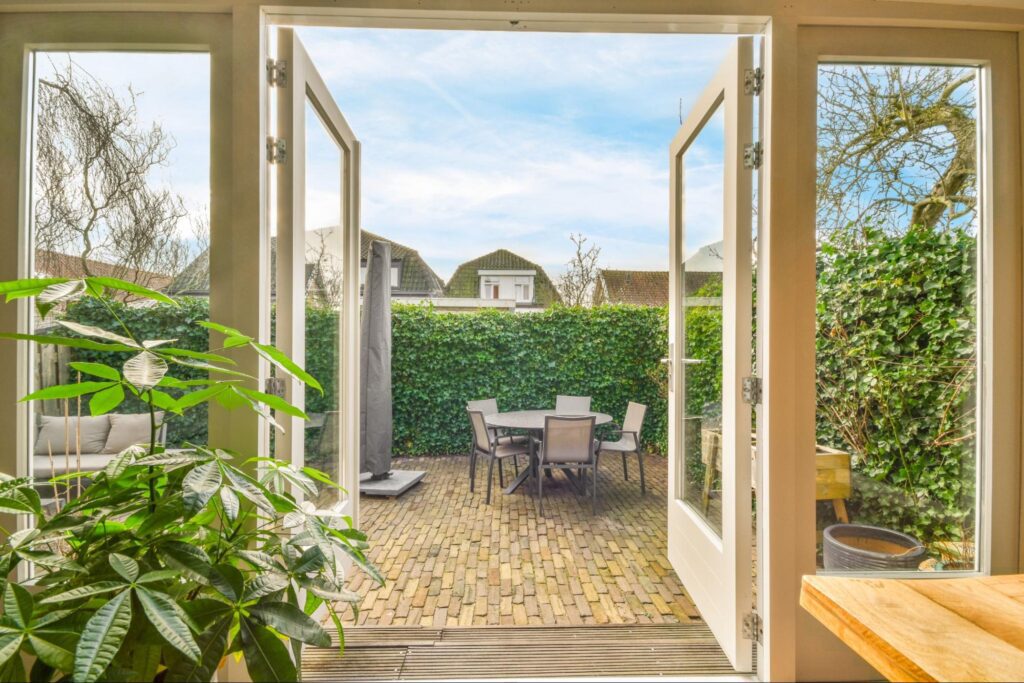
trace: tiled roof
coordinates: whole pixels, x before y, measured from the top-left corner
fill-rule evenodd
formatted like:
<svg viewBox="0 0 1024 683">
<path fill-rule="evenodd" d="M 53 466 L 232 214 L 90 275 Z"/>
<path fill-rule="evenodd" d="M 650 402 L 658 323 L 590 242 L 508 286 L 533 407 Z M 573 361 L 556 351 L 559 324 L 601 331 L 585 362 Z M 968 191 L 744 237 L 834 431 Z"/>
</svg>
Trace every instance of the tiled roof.
<svg viewBox="0 0 1024 683">
<path fill-rule="evenodd" d="M 562 301 L 556 289 L 542 267 L 506 249 L 498 250 L 461 264 L 454 273 L 445 288 L 445 295 L 449 297 L 461 297 L 474 298 L 479 297 L 479 270 L 531 270 L 536 271 L 534 278 L 535 300 L 537 304 L 545 306 Z"/>
<path fill-rule="evenodd" d="M 430 295 L 439 294 L 443 289 L 443 282 L 422 258 L 416 250 L 364 230 L 360 234 L 361 258 L 365 261 L 372 240 L 388 242 L 392 247 L 392 259 L 401 260 L 401 281 L 398 287 L 392 290 L 396 293 Z M 209 252 L 205 251 L 177 277 L 168 289 L 168 293 L 180 295 L 205 296 L 209 295 Z M 272 241 L 271 265 L 273 269 L 276 242 Z"/>
<path fill-rule="evenodd" d="M 618 304 L 628 304 L 648 306 L 664 306 L 668 304 L 669 286 L 668 271 L 639 271 L 599 269 L 594 296 L 595 304 L 607 303 Z"/>
<path fill-rule="evenodd" d="M 156 290 L 166 287 L 173 280 L 172 276 L 149 271 L 126 268 L 106 262 L 87 258 L 85 264 L 92 276 L 103 277 L 111 277 L 131 281 Z M 51 277 L 78 278 L 84 277 L 86 273 L 80 256 L 43 249 L 37 249 L 35 257 L 35 269 L 38 274 Z"/>
</svg>

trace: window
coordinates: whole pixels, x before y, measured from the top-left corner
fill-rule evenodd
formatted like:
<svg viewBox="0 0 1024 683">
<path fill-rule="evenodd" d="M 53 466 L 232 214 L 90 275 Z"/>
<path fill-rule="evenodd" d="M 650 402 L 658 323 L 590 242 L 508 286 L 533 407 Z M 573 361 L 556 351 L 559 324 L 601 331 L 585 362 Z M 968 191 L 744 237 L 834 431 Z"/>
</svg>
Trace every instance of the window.
<svg viewBox="0 0 1024 683">
<path fill-rule="evenodd" d="M 61 334 L 59 322 L 79 322 L 113 331 L 121 322 L 144 339 L 177 338 L 176 345 L 193 351 L 207 351 L 208 332 L 190 323 L 189 316 L 206 317 L 210 287 L 209 269 L 210 57 L 201 53 L 136 53 L 39 51 L 32 53 L 31 234 L 34 277 L 78 278 L 90 276 L 112 277 L 166 293 L 183 302 L 183 307 L 152 303 L 126 292 L 116 297 L 110 311 L 92 298 L 65 303 L 30 322 L 34 334 Z M 150 441 L 150 426 L 143 402 L 129 395 L 107 414 L 91 416 L 88 401 L 54 400 L 32 402 L 34 431 L 30 431 L 30 471 L 42 482 L 59 473 L 96 469 L 130 444 Z M 46 345 L 32 350 L 31 390 L 88 380 L 70 365 L 78 360 L 121 367 L 127 359 L 124 354 Z M 207 407 L 201 405 L 180 416 L 165 412 L 158 436 L 169 446 L 207 442 Z M 82 478 L 43 489 L 44 499 L 71 498 L 81 490 Z M 196 380 L 207 373 L 177 371 L 175 377 Z M 189 79 L 167 81 L 167 73 L 190 73 Z M 110 131 L 109 136 L 95 136 L 96 128 Z"/>
<path fill-rule="evenodd" d="M 516 301 L 522 303 L 532 303 L 531 289 L 532 289 L 530 284 L 516 284 Z"/>
<path fill-rule="evenodd" d="M 825 570 L 975 570 L 978 509 L 980 326 L 978 249 L 982 223 L 979 186 L 986 180 L 978 173 L 978 68 L 967 67 L 861 64 L 822 64 L 818 69 L 817 324 L 817 518 L 822 540 L 820 561 Z M 877 528 L 848 527 L 845 522 Z"/>
</svg>

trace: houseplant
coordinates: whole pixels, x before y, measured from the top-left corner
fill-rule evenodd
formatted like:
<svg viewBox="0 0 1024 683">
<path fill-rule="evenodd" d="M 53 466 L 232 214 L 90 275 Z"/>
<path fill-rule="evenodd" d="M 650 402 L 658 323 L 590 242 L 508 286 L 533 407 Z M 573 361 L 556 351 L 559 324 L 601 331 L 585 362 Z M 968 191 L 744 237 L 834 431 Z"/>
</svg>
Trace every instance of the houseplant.
<svg viewBox="0 0 1024 683">
<path fill-rule="evenodd" d="M 269 458 L 251 458 L 206 444 L 168 451 L 157 442 L 161 414 L 181 414 L 205 402 L 255 411 L 273 424 L 273 412 L 305 417 L 302 411 L 278 397 L 257 391 L 254 378 L 238 371 L 222 350 L 200 352 L 174 347 L 174 340 L 142 340 L 125 324 L 115 331 L 57 320 L 72 335 L 47 336 L 6 333 L 1 337 L 125 354 L 122 366 L 77 362 L 72 367 L 86 380 L 44 388 L 21 400 L 88 398 L 89 413 L 100 416 L 113 410 L 130 394 L 142 399 L 150 414 L 149 445 L 130 447 L 114 457 L 75 498 L 54 510 L 43 507 L 37 481 L 3 475 L 0 481 L 0 512 L 32 517 L 26 529 L 0 533 L 0 587 L 4 604 L 0 623 L 0 677 L 4 680 L 124 680 L 209 681 L 226 656 L 241 656 L 254 680 L 296 680 L 300 674 L 302 643 L 329 646 L 329 633 L 310 615 L 326 609 L 341 640 L 341 625 L 337 603 L 355 603 L 356 596 L 346 589 L 341 557 L 382 580 L 365 556 L 366 540 L 349 518 L 313 507 L 320 487 L 336 485 L 320 471 Z M 0 283 L 7 301 L 33 296 L 40 315 L 79 297 L 93 297 L 109 305 L 113 292 L 170 304 L 174 301 L 157 292 L 114 278 L 91 277 L 77 280 L 46 278 Z M 204 321 L 202 325 L 224 337 L 223 348 L 259 354 L 276 368 L 320 391 L 318 382 L 280 351 L 234 329 Z M 209 379 L 176 380 L 175 369 L 207 370 Z M 27 581 L 14 581 L 19 564 L 32 563 L 35 577 Z M 45 484 L 56 490 L 81 474 L 70 473 Z"/>
</svg>

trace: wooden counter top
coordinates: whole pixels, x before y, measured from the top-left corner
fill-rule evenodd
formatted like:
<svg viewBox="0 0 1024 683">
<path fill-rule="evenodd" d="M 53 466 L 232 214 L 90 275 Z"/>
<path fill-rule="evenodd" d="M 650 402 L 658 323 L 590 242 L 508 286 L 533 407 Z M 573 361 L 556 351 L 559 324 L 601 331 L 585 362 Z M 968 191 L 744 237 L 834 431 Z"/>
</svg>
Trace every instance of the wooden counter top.
<svg viewBox="0 0 1024 683">
<path fill-rule="evenodd" d="M 829 576 L 804 576 L 800 601 L 803 607 L 891 681 L 1024 681 L 1024 574 L 973 578 L 931 579 L 876 579 Z"/>
</svg>

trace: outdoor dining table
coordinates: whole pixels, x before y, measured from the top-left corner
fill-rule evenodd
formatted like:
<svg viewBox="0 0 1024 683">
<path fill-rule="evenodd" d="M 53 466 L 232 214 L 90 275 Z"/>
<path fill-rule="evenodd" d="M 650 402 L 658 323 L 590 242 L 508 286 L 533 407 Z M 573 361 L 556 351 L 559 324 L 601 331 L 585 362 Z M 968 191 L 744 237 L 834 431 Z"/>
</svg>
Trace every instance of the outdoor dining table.
<svg viewBox="0 0 1024 683">
<path fill-rule="evenodd" d="M 546 417 L 558 415 L 565 417 L 594 416 L 596 425 L 603 425 L 612 421 L 612 417 L 607 414 L 596 412 L 575 413 L 571 415 L 567 414 L 557 414 L 554 409 L 543 409 L 539 410 L 526 410 L 497 413 L 483 416 L 487 427 L 528 431 L 531 437 L 541 437 L 544 430 Z M 524 469 L 519 475 L 505 490 L 506 495 L 514 492 L 537 468 L 537 455 L 536 450 L 531 440 L 530 457 L 530 466 Z"/>
</svg>

